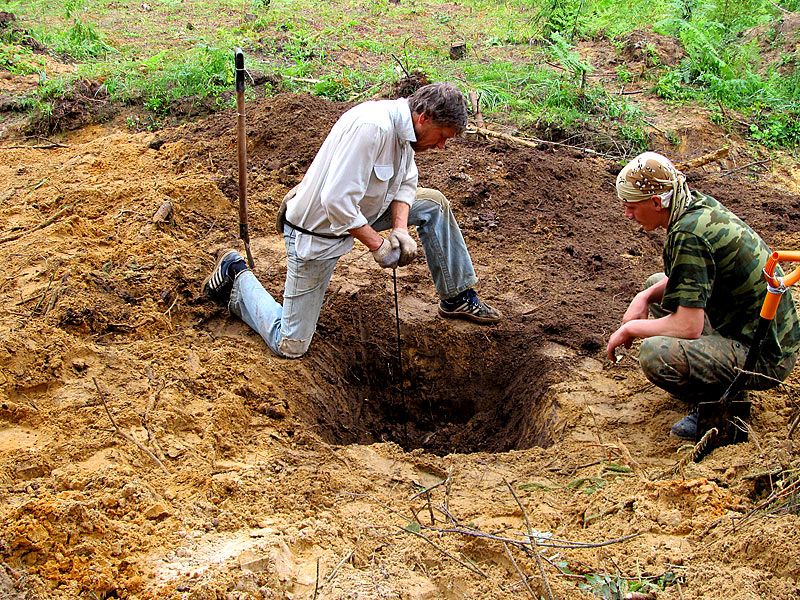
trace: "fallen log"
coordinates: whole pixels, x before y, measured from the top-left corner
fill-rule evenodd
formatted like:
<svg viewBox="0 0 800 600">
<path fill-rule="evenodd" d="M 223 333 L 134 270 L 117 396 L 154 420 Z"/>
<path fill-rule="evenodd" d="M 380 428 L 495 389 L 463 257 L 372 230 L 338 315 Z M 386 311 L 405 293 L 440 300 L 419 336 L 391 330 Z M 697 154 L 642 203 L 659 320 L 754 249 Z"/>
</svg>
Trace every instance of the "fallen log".
<svg viewBox="0 0 800 600">
<path fill-rule="evenodd" d="M 595 156 L 607 158 L 621 158 L 607 153 L 602 153 L 592 149 L 558 142 L 543 140 L 536 138 L 521 138 L 514 136 L 479 127 L 473 128 L 468 128 L 465 133 L 472 134 L 476 134 L 499 139 L 528 147 L 537 148 L 544 144 L 554 146 L 568 148 L 576 150 Z"/>
<path fill-rule="evenodd" d="M 723 146 L 723 147 L 696 158 L 683 162 L 675 163 L 676 168 L 682 171 L 694 169 L 703 166 L 707 164 L 727 157 L 729 153 L 729 146 Z"/>
</svg>

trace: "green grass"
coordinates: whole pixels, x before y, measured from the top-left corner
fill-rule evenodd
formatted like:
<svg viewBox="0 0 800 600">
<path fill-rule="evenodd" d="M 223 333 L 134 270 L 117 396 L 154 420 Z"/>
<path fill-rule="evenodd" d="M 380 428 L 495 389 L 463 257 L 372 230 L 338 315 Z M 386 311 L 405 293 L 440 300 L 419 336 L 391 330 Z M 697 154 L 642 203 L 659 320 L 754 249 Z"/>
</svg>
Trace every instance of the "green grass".
<svg viewBox="0 0 800 600">
<path fill-rule="evenodd" d="M 122 7 L 114 0 L 0 0 L 0 9 L 17 14 L 16 28 L 24 33 L 3 33 L 0 37 L 0 66 L 17 74 L 39 73 L 44 81 L 59 79 L 57 86 L 42 87 L 28 105 L 52 102 L 73 82 L 87 77 L 103 81 L 110 100 L 143 105 L 157 120 L 167 115 L 175 101 L 188 98 L 216 107 L 228 106 L 232 84 L 232 48 L 240 45 L 245 51 L 247 69 L 268 73 L 283 84 L 266 87 L 266 94 L 282 90 L 311 92 L 334 100 L 355 101 L 387 87 L 398 79 L 398 61 L 409 71 L 422 71 L 432 80 L 451 80 L 464 91 L 478 90 L 486 120 L 500 120 L 533 135 L 578 139 L 595 145 L 632 152 L 648 146 L 643 114 L 631 101 L 603 90 L 575 49 L 579 41 L 605 38 L 618 48 L 631 31 L 648 27 L 679 40 L 687 56 L 678 66 L 651 68 L 644 83 L 668 101 L 696 103 L 721 108 L 720 119 L 734 110 L 755 142 L 774 147 L 794 147 L 800 143 L 798 81 L 793 74 L 794 52 L 783 53 L 782 72 L 762 67 L 757 43 L 742 44 L 738 36 L 753 25 L 773 26 L 781 13 L 770 0 L 507 0 L 503 2 L 484 0 L 403 0 L 397 5 L 384 0 L 211 0 L 200 2 L 153 0 Z M 52 56 L 79 64 L 75 74 L 52 78 L 43 60 L 22 43 L 23 34 L 45 45 Z M 466 41 L 469 53 L 464 60 L 452 61 L 447 54 L 451 44 Z M 622 66 L 616 72 L 619 83 L 629 82 L 634 76 Z M 800 0 L 789 0 L 781 5 L 791 11 Z"/>
</svg>

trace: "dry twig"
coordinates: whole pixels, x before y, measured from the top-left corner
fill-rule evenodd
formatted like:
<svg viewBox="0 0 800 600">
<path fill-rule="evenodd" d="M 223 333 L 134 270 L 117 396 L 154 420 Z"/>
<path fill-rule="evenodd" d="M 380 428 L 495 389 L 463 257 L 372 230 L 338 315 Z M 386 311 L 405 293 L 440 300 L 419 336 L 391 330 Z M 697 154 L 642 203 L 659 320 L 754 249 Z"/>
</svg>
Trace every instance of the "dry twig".
<svg viewBox="0 0 800 600">
<path fill-rule="evenodd" d="M 723 147 L 696 158 L 680 163 L 675 164 L 676 168 L 682 171 L 694 169 L 712 162 L 719 160 L 728 156 L 729 152 L 729 146 L 723 146 Z"/>
<path fill-rule="evenodd" d="M 503 545 L 507 556 L 511 562 L 520 577 L 522 582 L 530 595 L 534 600 L 538 600 L 536 595 L 530 586 L 527 575 L 523 572 L 514 558 L 509 548 L 508 544 L 504 543 Z"/>
<path fill-rule="evenodd" d="M 330 574 L 325 578 L 323 585 L 327 585 L 331 583 L 335 577 L 339 570 L 345 563 L 351 559 L 354 553 L 355 549 L 352 549 L 347 552 L 337 564 Z"/>
<path fill-rule="evenodd" d="M 98 383 L 93 376 L 92 380 L 98 392 L 100 399 L 116 433 L 121 437 L 134 445 L 149 456 L 153 461 L 157 463 L 164 473 L 168 475 L 170 474 L 162 462 L 148 449 L 132 437 L 121 430 L 117 424 L 107 405 L 104 392 L 100 388 Z"/>
<path fill-rule="evenodd" d="M 533 547 L 534 556 L 543 581 L 544 586 L 548 594 L 549 600 L 554 600 L 553 594 L 545 571 L 542 562 L 537 541 L 533 533 L 532 527 L 526 511 L 518 496 L 509 482 L 505 478 L 504 480 L 514 499 L 522 512 L 523 518 L 527 529 L 528 539 L 531 543 Z M 506 544 L 503 545 L 507 548 Z"/>
<path fill-rule="evenodd" d="M 70 147 L 61 143 L 53 143 L 38 145 L 16 145 L 6 146 L 0 147 L 0 149 L 4 150 L 9 149 L 44 149 L 63 148 Z"/>
<path fill-rule="evenodd" d="M 59 218 L 59 217 L 73 208 L 74 204 L 70 204 L 63 207 L 51 216 L 30 229 L 14 234 L 1 238 L 0 239 L 0 244 L 18 239 L 27 234 L 45 227 L 51 224 Z"/>
<path fill-rule="evenodd" d="M 400 530 L 414 535 L 422 539 L 432 546 L 438 551 L 466 568 L 472 572 L 477 574 L 487 579 L 487 575 L 482 571 L 473 565 L 471 565 L 460 559 L 448 551 L 442 548 L 425 536 L 420 533 L 403 527 L 397 526 Z"/>
<path fill-rule="evenodd" d="M 759 166 L 771 162 L 773 158 L 769 158 L 763 160 L 755 161 L 739 167 L 726 171 L 722 176 L 729 176 L 734 173 L 740 171 L 756 166 Z"/>
</svg>

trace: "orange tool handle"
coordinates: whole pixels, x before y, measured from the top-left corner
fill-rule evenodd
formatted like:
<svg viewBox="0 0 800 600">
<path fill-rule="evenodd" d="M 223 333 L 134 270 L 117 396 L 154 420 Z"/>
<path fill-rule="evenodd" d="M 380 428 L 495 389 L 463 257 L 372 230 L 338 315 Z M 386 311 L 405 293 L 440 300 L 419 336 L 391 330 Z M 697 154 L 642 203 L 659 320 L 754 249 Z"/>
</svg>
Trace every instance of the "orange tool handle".
<svg viewBox="0 0 800 600">
<path fill-rule="evenodd" d="M 775 269 L 780 261 L 800 262 L 800 251 L 776 251 L 771 254 L 764 269 L 764 276 L 767 281 L 769 287 L 760 314 L 761 318 L 766 319 L 770 321 L 774 319 L 782 296 L 786 289 L 797 283 L 800 279 L 800 267 L 795 268 L 789 275 L 782 278 L 778 278 L 774 276 Z"/>
</svg>

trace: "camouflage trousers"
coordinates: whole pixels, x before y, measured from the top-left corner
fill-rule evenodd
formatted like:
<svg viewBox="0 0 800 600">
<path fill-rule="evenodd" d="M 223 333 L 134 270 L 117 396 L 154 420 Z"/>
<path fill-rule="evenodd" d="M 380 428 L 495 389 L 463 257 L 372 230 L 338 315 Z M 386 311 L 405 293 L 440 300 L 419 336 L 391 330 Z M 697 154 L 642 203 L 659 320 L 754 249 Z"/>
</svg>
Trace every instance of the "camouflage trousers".
<svg viewBox="0 0 800 600">
<path fill-rule="evenodd" d="M 746 344 L 723 336 L 713 329 L 706 317 L 705 327 L 699 339 L 685 339 L 663 336 L 656 336 L 642 340 L 639 352 L 639 362 L 647 379 L 659 387 L 690 403 L 716 400 L 723 394 L 745 363 L 749 348 Z M 765 390 L 774 387 L 788 376 L 795 364 L 795 356 L 776 364 L 759 360 L 753 370 L 766 376 L 751 376 L 745 379 L 743 389 Z M 649 306 L 651 316 L 658 318 L 670 314 L 659 304 L 654 303 Z M 647 279 L 646 288 L 665 278 L 665 273 L 657 273 Z"/>
</svg>

